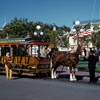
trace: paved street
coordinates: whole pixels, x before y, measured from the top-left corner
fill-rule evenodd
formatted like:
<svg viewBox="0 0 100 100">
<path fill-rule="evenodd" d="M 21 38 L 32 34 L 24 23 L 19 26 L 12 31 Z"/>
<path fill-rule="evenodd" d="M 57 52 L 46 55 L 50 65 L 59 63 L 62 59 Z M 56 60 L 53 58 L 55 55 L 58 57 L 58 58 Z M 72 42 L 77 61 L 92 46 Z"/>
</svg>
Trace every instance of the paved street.
<svg viewBox="0 0 100 100">
<path fill-rule="evenodd" d="M 83 80 L 79 80 L 78 82 L 69 82 L 68 79 L 64 78 L 62 80 L 62 78 L 55 80 L 46 79 L 42 78 L 42 79 L 27 78 L 22 78 L 14 77 L 14 80 L 6 80 L 6 77 L 2 75 L 0 75 L 0 100 L 100 100 L 100 80 L 95 84 L 90 84 L 88 78 L 83 78 Z"/>
</svg>

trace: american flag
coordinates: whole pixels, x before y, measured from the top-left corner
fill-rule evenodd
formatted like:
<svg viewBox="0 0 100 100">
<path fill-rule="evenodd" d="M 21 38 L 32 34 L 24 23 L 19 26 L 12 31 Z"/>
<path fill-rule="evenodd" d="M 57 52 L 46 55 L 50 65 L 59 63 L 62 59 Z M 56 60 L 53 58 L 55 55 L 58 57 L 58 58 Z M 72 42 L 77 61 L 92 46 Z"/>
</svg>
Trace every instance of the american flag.
<svg viewBox="0 0 100 100">
<path fill-rule="evenodd" d="M 79 32 L 78 37 L 80 38 L 84 37 L 84 34 Z M 77 38 L 77 34 L 76 35 L 75 33 L 74 38 Z"/>
<path fill-rule="evenodd" d="M 89 22 L 88 24 L 84 26 L 84 36 L 90 36 L 91 34 L 91 24 Z"/>
<path fill-rule="evenodd" d="M 83 31 L 81 34 L 79 31 L 78 37 L 81 38 L 86 36 L 90 36 L 91 34 L 91 24 L 89 22 L 88 24 L 84 26 Z M 77 38 L 77 34 L 76 35 L 75 33 L 74 38 Z"/>
</svg>

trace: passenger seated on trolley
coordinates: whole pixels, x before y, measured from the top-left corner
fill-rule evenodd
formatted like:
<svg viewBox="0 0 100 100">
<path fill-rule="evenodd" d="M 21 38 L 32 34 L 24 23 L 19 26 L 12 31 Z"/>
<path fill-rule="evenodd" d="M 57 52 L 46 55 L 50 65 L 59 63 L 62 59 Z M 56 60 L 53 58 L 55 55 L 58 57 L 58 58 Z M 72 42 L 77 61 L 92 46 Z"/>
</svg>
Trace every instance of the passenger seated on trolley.
<svg viewBox="0 0 100 100">
<path fill-rule="evenodd" d="M 44 58 L 48 57 L 47 56 L 47 54 L 46 53 L 42 53 L 40 56 Z"/>
<path fill-rule="evenodd" d="M 48 47 L 46 46 L 40 56 L 44 58 L 48 58 L 48 54 L 50 51 Z"/>
</svg>

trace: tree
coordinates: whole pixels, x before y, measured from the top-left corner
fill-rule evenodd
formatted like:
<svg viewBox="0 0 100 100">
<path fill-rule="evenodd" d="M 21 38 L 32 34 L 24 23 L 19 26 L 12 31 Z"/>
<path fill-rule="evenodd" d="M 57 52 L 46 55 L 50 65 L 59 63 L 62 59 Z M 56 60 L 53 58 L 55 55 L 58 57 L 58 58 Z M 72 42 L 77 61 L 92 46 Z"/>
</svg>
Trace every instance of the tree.
<svg viewBox="0 0 100 100">
<path fill-rule="evenodd" d="M 68 41 L 68 36 L 64 34 L 66 34 L 66 32 L 70 32 L 70 28 L 65 26 L 59 27 L 57 25 L 53 24 L 53 25 L 51 24 L 45 24 L 42 22 L 34 22 L 30 21 L 30 23 L 27 18 L 22 18 L 18 19 L 16 16 L 12 21 L 11 19 L 11 22 L 4 27 L 3 34 L 0 36 L 3 38 L 5 38 L 7 34 L 8 34 L 10 38 L 25 38 L 25 37 L 29 31 L 29 34 L 30 32 L 31 37 L 35 37 L 33 34 L 36 30 L 37 32 L 36 27 L 38 25 L 42 26 L 41 27 L 41 31 L 45 32 L 44 33 L 44 34 L 41 38 L 43 41 L 48 42 L 54 42 L 56 46 L 67 47 Z M 54 26 L 58 29 L 54 32 L 53 29 Z"/>
<path fill-rule="evenodd" d="M 22 38 L 25 37 L 28 31 L 32 32 L 30 31 L 34 30 L 33 23 L 32 22 L 28 22 L 28 19 L 26 18 L 20 19 L 22 18 L 18 19 L 16 16 L 11 22 L 4 27 L 4 31 L 3 32 L 4 34 L 2 36 L 3 39 L 8 32 L 9 36 L 9 37 L 14 38 L 20 38 L 18 37 Z"/>
<path fill-rule="evenodd" d="M 95 44 L 95 46 L 100 48 L 100 31 L 98 31 L 98 32 L 93 34 L 92 37 L 92 42 L 94 46 Z"/>
</svg>

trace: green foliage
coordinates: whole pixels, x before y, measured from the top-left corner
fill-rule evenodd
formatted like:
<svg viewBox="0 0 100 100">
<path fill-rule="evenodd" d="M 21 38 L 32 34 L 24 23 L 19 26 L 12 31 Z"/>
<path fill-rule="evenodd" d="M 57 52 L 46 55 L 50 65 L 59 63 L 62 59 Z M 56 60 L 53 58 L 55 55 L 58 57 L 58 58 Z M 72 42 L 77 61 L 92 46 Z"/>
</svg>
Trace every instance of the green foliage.
<svg viewBox="0 0 100 100">
<path fill-rule="evenodd" d="M 92 33 L 92 42 L 94 46 L 99 47 L 100 47 L 100 31 L 96 33 Z"/>
<path fill-rule="evenodd" d="M 65 26 L 59 27 L 57 25 L 53 24 L 54 25 L 50 24 L 45 24 L 42 22 L 34 22 L 30 21 L 30 23 L 27 18 L 22 18 L 18 19 L 16 16 L 12 21 L 11 19 L 11 22 L 5 26 L 2 32 L 1 37 L 1 38 L 5 38 L 8 33 L 10 39 L 11 38 L 25 38 L 28 32 L 30 32 L 28 33 L 32 36 L 30 37 L 34 37 L 33 33 L 36 31 L 37 31 L 36 28 L 37 25 L 40 25 L 41 26 L 41 30 L 39 30 L 44 32 L 44 34 L 41 38 L 43 41 L 48 42 L 53 42 L 55 45 L 56 46 L 66 47 L 68 44 L 68 36 L 63 34 L 65 34 L 65 32 L 69 32 L 70 30 L 70 28 Z M 54 26 L 58 29 L 55 31 L 53 31 L 53 28 Z"/>
<path fill-rule="evenodd" d="M 97 23 L 93 24 L 94 28 L 92 29 L 97 30 L 99 29 L 98 25 L 99 27 L 99 23 Z"/>
</svg>

